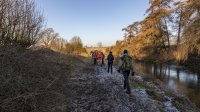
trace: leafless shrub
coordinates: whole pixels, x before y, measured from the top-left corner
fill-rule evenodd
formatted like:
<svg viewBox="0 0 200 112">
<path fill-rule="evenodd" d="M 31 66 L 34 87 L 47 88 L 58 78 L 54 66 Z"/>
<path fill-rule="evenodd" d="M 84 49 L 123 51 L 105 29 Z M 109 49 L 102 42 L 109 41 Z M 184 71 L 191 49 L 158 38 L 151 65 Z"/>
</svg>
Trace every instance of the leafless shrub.
<svg viewBox="0 0 200 112">
<path fill-rule="evenodd" d="M 42 28 L 44 19 L 42 15 L 38 9 L 36 7 L 34 0 L 1 0 L 0 3 L 0 45 L 8 45 L 19 44 L 23 46 L 23 47 L 27 47 L 33 44 L 37 41 L 37 35 L 41 28 Z"/>
</svg>

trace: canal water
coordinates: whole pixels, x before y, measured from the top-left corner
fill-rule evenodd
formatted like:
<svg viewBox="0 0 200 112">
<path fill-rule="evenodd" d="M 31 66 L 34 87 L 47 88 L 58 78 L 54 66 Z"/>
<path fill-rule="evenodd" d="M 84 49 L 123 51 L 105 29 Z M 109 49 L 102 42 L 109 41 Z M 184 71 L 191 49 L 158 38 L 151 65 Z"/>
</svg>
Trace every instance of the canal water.
<svg viewBox="0 0 200 112">
<path fill-rule="evenodd" d="M 163 64 L 157 64 L 146 62 L 134 62 L 134 66 L 135 66 L 137 72 L 141 74 L 144 79 L 151 80 L 158 79 L 164 83 L 167 86 L 176 92 L 180 92 L 185 95 L 194 103 L 200 108 L 200 74 L 193 72 L 183 67 L 175 65 Z"/>
</svg>

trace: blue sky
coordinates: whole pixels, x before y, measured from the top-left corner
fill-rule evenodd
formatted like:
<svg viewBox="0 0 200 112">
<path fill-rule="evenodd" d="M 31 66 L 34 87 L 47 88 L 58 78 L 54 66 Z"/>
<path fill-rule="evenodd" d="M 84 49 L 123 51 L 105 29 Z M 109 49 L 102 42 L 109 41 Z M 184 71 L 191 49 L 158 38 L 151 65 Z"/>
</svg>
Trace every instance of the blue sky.
<svg viewBox="0 0 200 112">
<path fill-rule="evenodd" d="M 35 0 L 39 7 L 42 11 L 46 19 L 47 27 L 52 27 L 55 31 L 55 32 L 59 33 L 61 37 L 70 40 L 74 36 L 80 36 L 84 44 L 89 46 L 93 45 L 93 46 L 100 42 L 107 46 L 115 44 L 116 40 L 123 40 L 123 32 L 120 30 L 133 22 L 144 19 L 145 12 L 149 5 L 147 0 Z"/>
</svg>

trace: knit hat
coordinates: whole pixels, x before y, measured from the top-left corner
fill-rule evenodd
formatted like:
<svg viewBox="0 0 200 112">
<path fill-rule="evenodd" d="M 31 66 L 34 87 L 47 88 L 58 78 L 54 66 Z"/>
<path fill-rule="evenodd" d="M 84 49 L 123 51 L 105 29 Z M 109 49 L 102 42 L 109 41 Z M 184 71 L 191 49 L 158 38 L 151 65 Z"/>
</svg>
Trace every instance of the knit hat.
<svg viewBox="0 0 200 112">
<path fill-rule="evenodd" d="M 123 53 L 126 54 L 129 52 L 125 49 Z"/>
</svg>

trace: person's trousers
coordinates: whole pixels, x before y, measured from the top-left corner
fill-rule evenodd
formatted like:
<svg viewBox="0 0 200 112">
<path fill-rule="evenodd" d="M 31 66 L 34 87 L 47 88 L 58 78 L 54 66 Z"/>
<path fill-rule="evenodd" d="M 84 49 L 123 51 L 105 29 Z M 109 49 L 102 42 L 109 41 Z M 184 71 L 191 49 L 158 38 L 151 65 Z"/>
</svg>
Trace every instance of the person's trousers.
<svg viewBox="0 0 200 112">
<path fill-rule="evenodd" d="M 94 59 L 94 65 L 98 64 L 97 63 L 97 59 L 95 57 Z"/>
<path fill-rule="evenodd" d="M 113 62 L 108 62 L 108 74 L 111 68 L 111 75 L 113 71 L 112 67 L 113 65 L 113 64 Z"/>
<path fill-rule="evenodd" d="M 126 70 L 128 71 L 123 71 L 124 81 L 124 89 L 128 89 L 127 90 L 129 93 L 130 91 L 129 78 L 130 70 Z"/>
<path fill-rule="evenodd" d="M 102 58 L 102 61 L 101 66 L 104 65 L 104 58 Z"/>
</svg>

